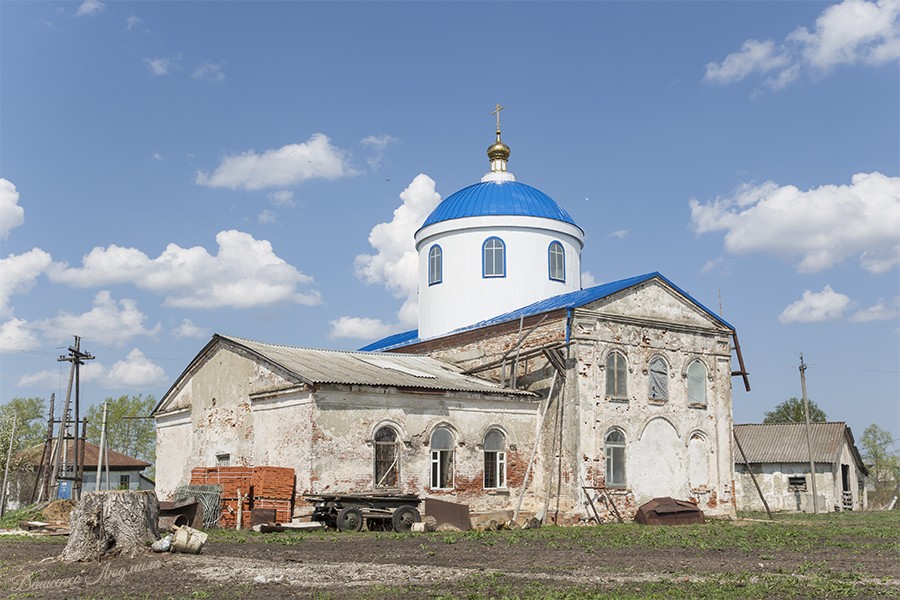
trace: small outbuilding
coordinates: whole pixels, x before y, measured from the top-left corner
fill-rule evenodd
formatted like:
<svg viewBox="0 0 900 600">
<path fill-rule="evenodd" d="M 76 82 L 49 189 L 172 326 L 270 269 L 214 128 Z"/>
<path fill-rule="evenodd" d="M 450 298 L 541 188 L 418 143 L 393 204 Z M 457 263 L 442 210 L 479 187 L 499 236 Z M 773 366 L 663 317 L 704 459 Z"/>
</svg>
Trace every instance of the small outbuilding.
<svg viewBox="0 0 900 600">
<path fill-rule="evenodd" d="M 815 477 L 818 512 L 826 512 L 848 510 L 864 510 L 867 506 L 866 479 L 868 472 L 855 445 L 851 428 L 842 422 L 810 423 L 808 447 L 806 425 L 802 423 L 762 424 L 740 424 L 734 426 L 734 433 L 746 455 L 746 462 L 738 447 L 734 448 L 735 466 L 735 490 L 738 510 L 763 511 L 764 507 L 750 476 L 751 469 L 772 511 L 812 512 L 814 507 L 810 466 L 809 445 L 812 449 L 812 460 L 815 466 Z"/>
</svg>

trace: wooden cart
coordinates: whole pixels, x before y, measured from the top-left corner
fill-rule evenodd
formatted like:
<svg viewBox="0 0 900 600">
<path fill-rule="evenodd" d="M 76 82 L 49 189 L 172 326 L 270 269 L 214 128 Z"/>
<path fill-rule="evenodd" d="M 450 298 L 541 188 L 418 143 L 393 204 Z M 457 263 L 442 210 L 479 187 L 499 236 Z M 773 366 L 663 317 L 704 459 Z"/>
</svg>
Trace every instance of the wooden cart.
<svg viewBox="0 0 900 600">
<path fill-rule="evenodd" d="M 343 531 L 360 531 L 365 524 L 370 531 L 381 530 L 392 530 L 402 532 L 410 531 L 413 523 L 420 522 L 421 518 L 418 508 L 421 502 L 417 495 L 397 495 L 341 494 L 327 495 L 309 494 L 303 496 L 305 501 L 313 503 L 315 508 L 311 520 L 324 522 L 328 526 Z"/>
</svg>

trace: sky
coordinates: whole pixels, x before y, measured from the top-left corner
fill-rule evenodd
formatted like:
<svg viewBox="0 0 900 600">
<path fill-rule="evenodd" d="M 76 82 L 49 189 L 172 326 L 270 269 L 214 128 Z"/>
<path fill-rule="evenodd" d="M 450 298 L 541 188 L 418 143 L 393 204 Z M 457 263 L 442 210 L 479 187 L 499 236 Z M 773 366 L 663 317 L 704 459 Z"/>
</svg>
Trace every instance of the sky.
<svg viewBox="0 0 900 600">
<path fill-rule="evenodd" d="M 510 172 L 554 198 L 587 233 L 582 258 L 584 287 L 657 270 L 736 327 L 753 391 L 734 378 L 734 422 L 757 422 L 778 403 L 801 394 L 799 364 L 804 356 L 808 394 L 833 420 L 850 423 L 857 439 L 874 422 L 900 438 L 900 0 L 824 2 L 329 2 L 1 2 L 0 19 L 0 403 L 16 397 L 65 395 L 69 364 L 57 360 L 78 337 L 93 358 L 82 369 L 82 401 L 89 405 L 126 394 L 162 395 L 215 333 L 305 347 L 355 349 L 385 335 L 416 328 L 416 267 L 413 233 L 441 199 L 479 180 L 489 167 L 485 149 L 494 141 L 494 105 L 502 104 L 503 141 L 511 147 Z"/>
</svg>

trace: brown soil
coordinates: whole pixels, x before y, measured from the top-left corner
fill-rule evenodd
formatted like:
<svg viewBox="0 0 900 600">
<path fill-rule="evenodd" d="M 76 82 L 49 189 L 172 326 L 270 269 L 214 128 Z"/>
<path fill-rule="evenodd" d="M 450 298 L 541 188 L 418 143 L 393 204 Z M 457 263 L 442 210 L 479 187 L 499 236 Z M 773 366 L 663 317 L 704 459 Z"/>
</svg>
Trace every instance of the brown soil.
<svg viewBox="0 0 900 600">
<path fill-rule="evenodd" d="M 272 600 L 296 597 L 336 598 L 428 598 L 438 593 L 466 597 L 465 581 L 500 573 L 522 591 L 535 582 L 562 588 L 574 586 L 593 590 L 619 583 L 701 579 L 726 574 L 801 573 L 804 565 L 817 564 L 819 570 L 852 571 L 872 580 L 884 579 L 892 591 L 900 590 L 900 576 L 895 553 L 830 547 L 800 554 L 783 552 L 759 556 L 739 550 L 675 550 L 668 548 L 589 549 L 571 541 L 513 540 L 500 532 L 480 539 L 457 539 L 451 544 L 441 533 L 399 538 L 388 535 L 352 535 L 297 538 L 293 545 L 252 541 L 244 543 L 209 542 L 201 555 L 150 554 L 131 560 L 119 558 L 97 563 L 64 564 L 43 560 L 60 554 L 63 545 L 38 539 L 26 541 L 0 540 L 0 588 L 11 598 L 32 597 L 58 599 L 78 597 L 105 598 L 246 598 Z"/>
<path fill-rule="evenodd" d="M 49 522 L 63 522 L 68 524 L 70 514 L 75 505 L 73 501 L 69 500 L 56 500 L 47 505 L 41 512 L 44 519 Z"/>
</svg>

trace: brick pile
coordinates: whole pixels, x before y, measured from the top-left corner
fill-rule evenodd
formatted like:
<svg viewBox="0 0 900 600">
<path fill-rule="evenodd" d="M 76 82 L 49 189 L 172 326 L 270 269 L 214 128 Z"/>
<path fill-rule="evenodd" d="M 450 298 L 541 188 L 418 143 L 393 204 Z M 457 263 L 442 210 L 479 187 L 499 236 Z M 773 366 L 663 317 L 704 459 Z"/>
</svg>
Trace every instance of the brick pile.
<svg viewBox="0 0 900 600">
<path fill-rule="evenodd" d="M 291 518 L 293 509 L 295 473 L 293 468 L 263 466 L 255 467 L 240 466 L 228 467 L 197 467 L 191 470 L 191 485 L 219 484 L 223 487 L 220 527 L 234 529 L 237 523 L 238 503 L 238 489 L 241 495 L 242 527 L 247 528 L 251 527 L 252 512 L 255 508 L 274 509 L 276 514 L 276 522 L 288 522 Z"/>
</svg>

